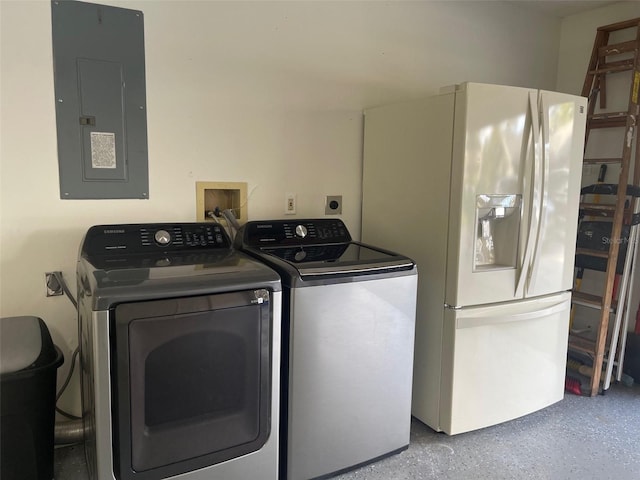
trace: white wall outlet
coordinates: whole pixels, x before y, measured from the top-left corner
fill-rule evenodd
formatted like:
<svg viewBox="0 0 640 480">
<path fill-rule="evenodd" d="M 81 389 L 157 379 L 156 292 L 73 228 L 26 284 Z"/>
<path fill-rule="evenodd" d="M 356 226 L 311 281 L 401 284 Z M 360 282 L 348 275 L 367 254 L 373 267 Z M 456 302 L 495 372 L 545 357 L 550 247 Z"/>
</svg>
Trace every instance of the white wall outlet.
<svg viewBox="0 0 640 480">
<path fill-rule="evenodd" d="M 285 196 L 285 209 L 284 213 L 287 214 L 295 214 L 296 212 L 296 195 L 293 193 L 287 193 Z"/>
<path fill-rule="evenodd" d="M 326 196 L 325 211 L 325 215 L 342 214 L 342 195 L 334 195 L 332 196 Z"/>
</svg>

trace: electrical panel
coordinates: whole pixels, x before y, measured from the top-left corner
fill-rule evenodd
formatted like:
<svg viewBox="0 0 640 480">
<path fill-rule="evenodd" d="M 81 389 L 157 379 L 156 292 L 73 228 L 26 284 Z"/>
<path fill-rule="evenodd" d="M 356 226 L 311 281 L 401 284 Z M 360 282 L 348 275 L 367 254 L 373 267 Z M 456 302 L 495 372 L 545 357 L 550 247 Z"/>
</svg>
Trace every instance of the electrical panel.
<svg viewBox="0 0 640 480">
<path fill-rule="evenodd" d="M 52 30 L 60 195 L 64 199 L 90 199 L 149 198 L 148 165 L 143 14 L 139 11 L 82 2 L 53 0 L 52 5 Z"/>
</svg>

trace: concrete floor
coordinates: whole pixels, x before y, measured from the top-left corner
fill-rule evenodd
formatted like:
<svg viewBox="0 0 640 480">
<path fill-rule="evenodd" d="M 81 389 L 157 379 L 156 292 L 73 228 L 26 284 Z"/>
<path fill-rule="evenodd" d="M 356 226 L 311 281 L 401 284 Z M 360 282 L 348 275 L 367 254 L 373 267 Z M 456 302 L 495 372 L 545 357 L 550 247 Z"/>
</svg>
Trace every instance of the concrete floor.
<svg viewBox="0 0 640 480">
<path fill-rule="evenodd" d="M 405 480 L 450 479 L 463 480 L 492 479 L 605 480 L 628 480 L 640 478 L 640 386 L 613 385 L 605 395 L 592 398 L 580 397 L 567 393 L 564 400 L 546 409 L 507 423 L 452 437 L 434 431 L 417 421 L 412 421 L 410 448 L 399 454 L 336 477 L 335 480 Z M 85 480 L 87 476 L 81 445 L 56 449 L 55 479 L 60 480 Z"/>
</svg>

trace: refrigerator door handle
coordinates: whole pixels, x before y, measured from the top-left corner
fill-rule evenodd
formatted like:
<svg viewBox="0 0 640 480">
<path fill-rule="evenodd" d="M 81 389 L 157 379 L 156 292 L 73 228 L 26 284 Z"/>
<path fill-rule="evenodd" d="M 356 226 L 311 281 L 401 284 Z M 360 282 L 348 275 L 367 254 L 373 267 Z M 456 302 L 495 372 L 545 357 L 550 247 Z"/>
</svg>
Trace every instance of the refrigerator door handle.
<svg viewBox="0 0 640 480">
<path fill-rule="evenodd" d="M 465 317 L 461 315 L 457 318 L 456 329 L 469 328 L 513 322 L 537 319 L 547 317 L 564 310 L 568 309 L 567 301 L 561 301 L 560 303 L 538 310 L 520 313 L 511 313 L 503 315 L 495 316 L 490 315 L 486 316 L 473 316 Z"/>
<path fill-rule="evenodd" d="M 524 254 L 515 292 L 516 297 L 520 297 L 524 295 L 524 288 L 525 282 L 529 275 L 529 271 L 532 253 L 534 246 L 534 236 L 538 230 L 538 220 L 537 213 L 539 212 L 538 201 L 539 193 L 538 166 L 540 162 L 540 143 L 539 138 L 540 134 L 539 119 L 537 103 L 537 92 L 529 92 L 529 112 L 531 120 L 531 144 L 533 152 L 533 161 L 531 162 L 532 180 L 531 194 L 529 202 L 529 218 L 527 235 Z M 528 159 L 532 157 L 528 155 Z"/>
<path fill-rule="evenodd" d="M 536 238 L 536 245 L 531 262 L 531 266 L 529 270 L 527 282 L 527 293 L 534 289 L 537 277 L 540 254 L 542 246 L 542 236 L 546 227 L 545 223 L 545 213 L 548 201 L 549 167 L 549 111 L 545 97 L 541 92 L 540 99 L 540 112 L 541 146 L 542 160 L 541 164 L 542 170 L 541 199 L 538 228 Z"/>
</svg>

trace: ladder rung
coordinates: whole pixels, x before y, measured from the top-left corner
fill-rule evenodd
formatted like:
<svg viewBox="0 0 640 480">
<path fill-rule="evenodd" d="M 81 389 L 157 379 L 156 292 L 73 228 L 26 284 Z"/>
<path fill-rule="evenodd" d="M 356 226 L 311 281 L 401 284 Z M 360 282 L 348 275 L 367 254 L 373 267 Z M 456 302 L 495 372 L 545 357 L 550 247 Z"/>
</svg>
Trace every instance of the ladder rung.
<svg viewBox="0 0 640 480">
<path fill-rule="evenodd" d="M 581 216 L 597 217 L 606 218 L 612 218 L 615 214 L 615 210 L 601 209 L 595 208 L 591 208 L 587 205 L 581 205 L 579 212 Z M 598 205 L 597 203 L 593 205 Z"/>
<path fill-rule="evenodd" d="M 591 209 L 587 207 L 580 207 L 579 213 L 583 216 L 596 217 L 607 218 L 611 218 L 615 215 L 614 211 Z"/>
<path fill-rule="evenodd" d="M 615 214 L 615 209 L 611 210 L 597 209 L 591 209 L 587 206 L 581 206 L 579 211 L 582 216 L 596 217 L 603 218 L 613 218 Z M 623 225 L 635 225 L 640 223 L 640 214 L 634 215 L 630 209 L 625 209 L 623 215 Z M 592 220 L 596 220 L 595 218 Z"/>
<path fill-rule="evenodd" d="M 634 19 L 628 20 L 611 24 L 604 26 L 598 27 L 596 31 L 612 32 L 640 26 L 640 18 L 636 18 Z"/>
<path fill-rule="evenodd" d="M 580 215 L 587 215 L 591 217 L 601 217 L 608 218 L 613 217 L 616 213 L 616 205 L 597 203 L 580 203 Z"/>
<path fill-rule="evenodd" d="M 588 118 L 588 128 L 608 128 L 621 127 L 626 126 L 628 114 L 627 112 L 612 112 L 608 113 L 601 113 L 590 115 Z"/>
<path fill-rule="evenodd" d="M 603 183 L 596 183 L 598 184 L 593 184 L 582 187 L 580 193 L 581 195 L 590 194 L 617 195 L 619 184 Z M 625 190 L 626 196 L 640 197 L 640 186 L 632 185 L 627 184 Z"/>
<path fill-rule="evenodd" d="M 581 337 L 577 336 L 578 335 L 569 334 L 569 339 L 568 346 L 570 350 L 577 351 L 591 355 L 595 355 L 596 345 L 595 341 Z"/>
<path fill-rule="evenodd" d="M 588 74 L 593 75 L 600 75 L 610 73 L 616 73 L 626 71 L 633 69 L 635 64 L 633 59 L 628 59 L 628 60 L 613 62 L 604 63 L 599 65 L 598 68 L 589 71 Z"/>
<path fill-rule="evenodd" d="M 589 159 L 584 159 L 583 162 L 585 164 L 613 164 L 620 163 L 622 162 L 622 158 L 593 158 Z"/>
<path fill-rule="evenodd" d="M 593 257 L 604 258 L 609 258 L 608 251 L 604 251 L 594 250 L 582 248 L 577 248 L 576 251 L 576 255 L 584 255 Z"/>
<path fill-rule="evenodd" d="M 637 42 L 634 40 L 630 41 L 614 44 L 606 45 L 599 48 L 598 53 L 599 57 L 603 57 L 612 55 L 616 55 L 624 53 L 633 52 L 637 49 Z"/>
<path fill-rule="evenodd" d="M 616 206 L 615 204 L 590 203 L 586 203 L 582 202 L 584 203 L 580 203 L 580 209 L 599 211 L 606 212 L 615 212 Z"/>
<path fill-rule="evenodd" d="M 602 297 L 595 295 L 577 291 L 572 291 L 572 303 L 578 305 L 600 310 L 602 307 Z M 614 300 L 612 300 L 610 308 L 610 313 L 615 313 L 617 306 L 617 302 Z"/>
<path fill-rule="evenodd" d="M 588 118 L 592 120 L 616 120 L 622 118 L 626 120 L 627 116 L 628 116 L 628 112 L 625 111 L 621 112 L 614 112 L 598 113 L 590 115 Z"/>
</svg>

